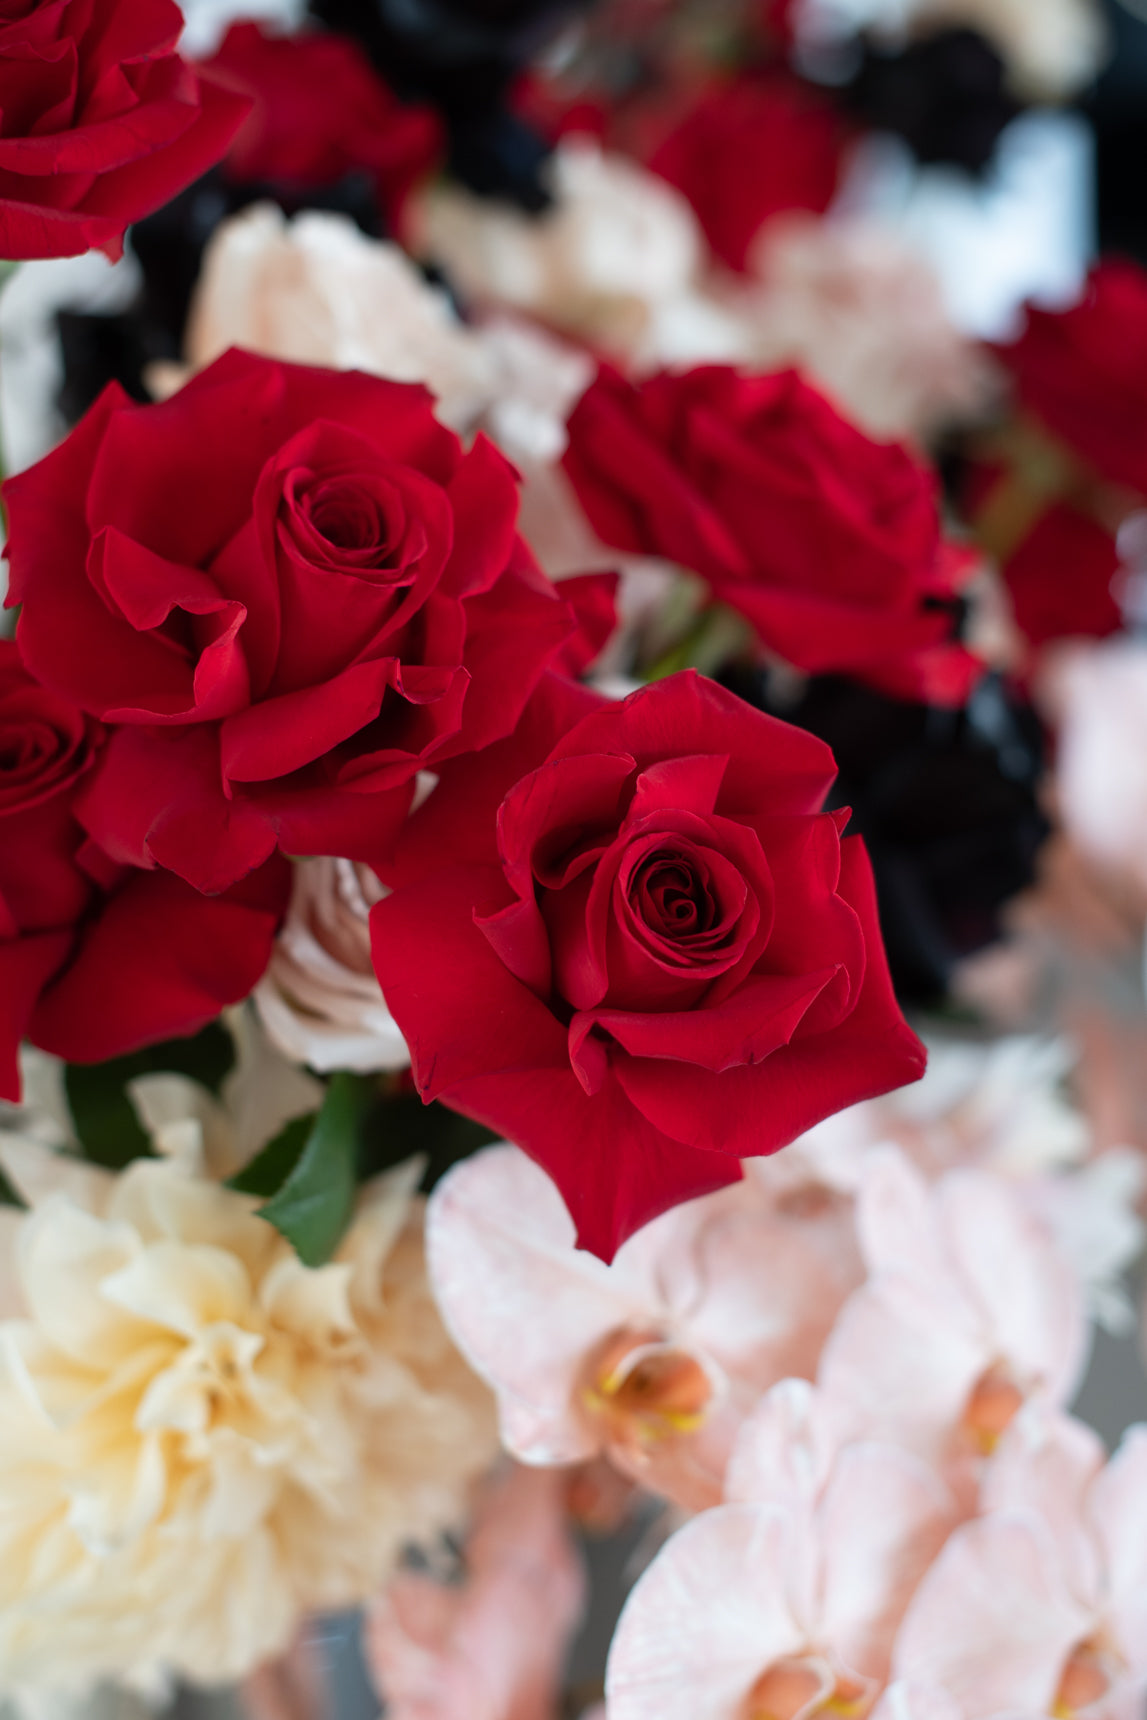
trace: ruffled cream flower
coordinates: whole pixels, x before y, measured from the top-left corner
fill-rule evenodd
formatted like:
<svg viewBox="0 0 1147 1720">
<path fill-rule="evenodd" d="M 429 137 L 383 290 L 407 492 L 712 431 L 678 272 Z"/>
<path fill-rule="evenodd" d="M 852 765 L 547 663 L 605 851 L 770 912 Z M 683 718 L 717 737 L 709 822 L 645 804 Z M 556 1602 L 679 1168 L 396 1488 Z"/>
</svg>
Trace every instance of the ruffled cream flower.
<svg viewBox="0 0 1147 1720">
<path fill-rule="evenodd" d="M 369 910 L 386 892 L 370 869 L 346 860 L 324 857 L 297 862 L 291 903 L 266 972 L 252 997 L 271 1042 L 289 1058 L 320 1070 L 347 1069 L 363 1071 L 402 1069 L 411 1062 L 405 1041 L 386 1005 L 371 963 Z"/>
<path fill-rule="evenodd" d="M 445 294 L 429 286 L 397 244 L 369 240 L 346 217 L 309 211 L 290 221 L 272 204 L 259 204 L 221 224 L 208 246 L 190 311 L 185 344 L 186 366 L 155 367 L 149 378 L 156 392 L 167 393 L 233 345 L 288 361 L 359 370 L 399 381 L 425 383 L 438 398 L 437 414 L 454 429 L 468 429 L 496 393 L 496 367 L 478 338 L 459 323 Z"/>
<path fill-rule="evenodd" d="M 74 1686 L 105 1676 L 145 1682 L 172 1672 L 210 1681 L 236 1678 L 284 1646 L 304 1611 L 355 1604 L 376 1590 L 402 1545 L 458 1519 L 467 1483 L 489 1460 L 493 1441 L 488 1399 L 449 1343 L 431 1298 L 424 1269 L 421 1210 L 408 1166 L 370 1184 L 334 1262 L 308 1270 L 247 1198 L 196 1174 L 187 1158 L 136 1161 L 124 1172 L 71 1175 L 68 1161 L 25 1139 L 3 1162 L 35 1204 L 19 1222 L 17 1272 L 24 1316 L 0 1324 L 0 1686 L 13 1690 Z M 54 1161 L 62 1187 L 46 1193 Z M 38 1156 L 40 1175 L 23 1175 Z"/>
<path fill-rule="evenodd" d="M 587 138 L 564 139 L 551 161 L 554 206 L 539 218 L 451 187 L 434 187 L 411 202 L 413 248 L 444 266 L 464 297 L 483 307 L 497 306 L 526 312 L 636 367 L 734 360 L 744 352 L 745 332 L 737 315 L 706 293 L 700 280 L 706 261 L 706 245 L 691 207 L 677 191 L 630 159 L 600 150 Z"/>
</svg>

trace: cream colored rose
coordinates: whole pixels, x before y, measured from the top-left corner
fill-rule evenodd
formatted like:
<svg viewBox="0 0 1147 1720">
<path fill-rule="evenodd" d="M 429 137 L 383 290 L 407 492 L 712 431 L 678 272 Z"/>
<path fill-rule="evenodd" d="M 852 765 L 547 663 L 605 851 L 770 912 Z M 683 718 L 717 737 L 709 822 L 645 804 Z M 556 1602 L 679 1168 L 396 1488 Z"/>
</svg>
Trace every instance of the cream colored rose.
<svg viewBox="0 0 1147 1720">
<path fill-rule="evenodd" d="M 425 383 L 438 398 L 437 414 L 454 429 L 468 429 L 496 393 L 496 371 L 481 342 L 458 321 L 445 294 L 429 286 L 398 245 L 367 239 L 346 217 L 309 211 L 290 221 L 273 205 L 260 203 L 220 225 L 207 248 L 189 316 L 185 344 L 186 368 L 198 371 L 232 345 L 284 360 L 362 371 L 400 381 Z M 158 373 L 159 392 L 168 392 L 182 380 L 187 369 L 167 367 Z"/>
<path fill-rule="evenodd" d="M 736 314 L 709 297 L 700 283 L 707 256 L 703 237 L 689 204 L 676 190 L 629 159 L 603 151 L 587 138 L 564 139 L 550 162 L 554 206 L 539 218 L 451 187 L 435 186 L 415 197 L 411 216 L 412 244 L 420 253 L 441 264 L 464 297 L 478 305 L 522 310 L 636 367 L 736 359 L 745 337 Z"/>
<path fill-rule="evenodd" d="M 269 1038 L 286 1057 L 319 1070 L 349 1069 L 363 1072 L 408 1067 L 410 1059 L 406 1043 L 383 998 L 371 962 L 369 909 L 387 893 L 369 868 L 346 860 L 322 857 L 297 862 L 291 902 L 265 974 L 254 991 L 254 1002 Z"/>
<path fill-rule="evenodd" d="M 992 373 L 977 347 L 956 330 L 945 309 L 940 283 L 928 263 L 892 233 L 862 222 L 836 223 L 796 215 L 767 224 L 749 259 L 758 284 L 745 299 L 753 330 L 753 361 L 763 369 L 794 363 L 831 396 L 843 412 L 874 437 L 924 437 L 950 421 L 975 415 L 991 401 Z"/>
<path fill-rule="evenodd" d="M 119 1176 L 102 1173 L 99 1190 L 42 1193 L 19 1225 L 17 1270 L 25 1313 L 0 1325 L 0 1689 L 79 1687 L 101 1676 L 151 1682 L 171 1672 L 206 1681 L 234 1679 L 283 1647 L 305 1611 L 356 1604 L 375 1591 L 403 1545 L 458 1519 L 468 1481 L 489 1462 L 494 1442 L 487 1398 L 446 1338 L 426 1283 L 421 1204 L 411 1193 L 415 1172 L 407 1166 L 368 1186 L 335 1261 L 312 1271 L 253 1209 L 256 1203 L 170 1161 L 138 1160 Z"/>
</svg>

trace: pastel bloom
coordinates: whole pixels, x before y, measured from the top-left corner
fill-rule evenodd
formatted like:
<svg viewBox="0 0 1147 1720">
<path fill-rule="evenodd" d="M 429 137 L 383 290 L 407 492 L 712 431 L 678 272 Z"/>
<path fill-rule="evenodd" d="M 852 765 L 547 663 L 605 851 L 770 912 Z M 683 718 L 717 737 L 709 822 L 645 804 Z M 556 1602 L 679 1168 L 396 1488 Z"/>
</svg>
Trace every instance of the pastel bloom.
<svg viewBox="0 0 1147 1720">
<path fill-rule="evenodd" d="M 391 1720 L 552 1720 L 566 1651 L 585 1606 L 585 1578 L 567 1528 L 564 1475 L 509 1465 L 485 1486 L 464 1548 L 462 1581 L 445 1585 L 420 1572 L 400 1571 L 372 1606 L 367 1619 L 365 1643 L 368 1663 Z"/>
<path fill-rule="evenodd" d="M 296 862 L 291 903 L 275 943 L 267 970 L 252 996 L 269 1038 L 287 1057 L 321 1071 L 345 1069 L 364 1071 L 405 1068 L 410 1063 L 406 1044 L 384 1001 L 370 959 L 369 911 L 386 892 L 369 867 L 325 856 Z"/>
<path fill-rule="evenodd" d="M 431 1195 L 427 1231 L 428 1256 L 436 1296 L 456 1343 L 497 1395 L 503 1443 L 521 1462 L 571 1465 L 604 1451 L 623 1471 L 690 1507 L 715 1502 L 736 1429 L 761 1392 L 787 1373 L 810 1373 L 837 1309 L 858 1278 L 848 1208 L 830 1203 L 806 1218 L 778 1210 L 751 1181 L 686 1204 L 655 1220 L 620 1248 L 611 1266 L 574 1247 L 574 1226 L 550 1179 L 514 1146 L 487 1149 L 454 1168 Z"/>
<path fill-rule="evenodd" d="M 870 1277 L 846 1305 L 824 1350 L 819 1379 L 834 1397 L 850 1405 L 859 1425 L 874 1436 L 900 1442 L 938 1462 L 966 1463 L 991 1450 L 1025 1401 L 1035 1396 L 1056 1405 L 1068 1402 L 1081 1376 L 1088 1348 L 1081 1289 L 1071 1266 L 1019 1194 L 998 1177 L 972 1169 L 950 1171 L 930 1187 L 898 1150 L 889 1147 L 869 1155 L 857 1206 L 857 1235 Z"/>
<path fill-rule="evenodd" d="M 20 1180 L 36 1205 L 19 1222 L 17 1269 L 24 1314 L 0 1327 L 0 1681 L 5 1690 L 82 1686 L 100 1677 L 152 1680 L 166 1672 L 213 1680 L 235 1678 L 284 1647 L 305 1611 L 351 1605 L 373 1593 L 404 1543 L 457 1520 L 467 1484 L 490 1458 L 486 1395 L 463 1366 L 438 1320 L 424 1274 L 420 1213 L 408 1166 L 367 1187 L 336 1260 L 312 1271 L 254 1210 L 255 1201 L 194 1174 L 181 1162 L 138 1159 L 121 1175 L 84 1171 L 103 1188 L 84 1190 L 60 1159 L 63 1187 L 49 1193 L 51 1157 L 43 1147 L 39 1188 Z"/>
<path fill-rule="evenodd" d="M 754 248 L 750 262 L 760 286 L 750 299 L 754 364 L 765 369 L 794 365 L 802 369 L 854 423 L 876 438 L 924 438 L 949 421 L 977 413 L 991 398 L 990 370 L 976 348 L 954 326 L 946 310 L 939 281 L 928 263 L 893 232 L 860 222 L 834 222 L 791 216 L 767 226 Z"/>
<path fill-rule="evenodd" d="M 1107 642 L 1076 646 L 1060 657 L 1049 676 L 1059 727 L 1056 778 L 1058 811 L 1069 836 L 1092 861 L 1126 878 L 1140 896 L 1147 892 L 1147 759 L 1142 740 L 1147 731 L 1147 647 L 1133 638 L 1122 637 Z"/>
<path fill-rule="evenodd" d="M 745 328 L 739 316 L 701 291 L 705 246 L 698 222 L 685 198 L 664 181 L 624 156 L 603 152 L 587 138 L 564 139 L 549 165 L 555 204 L 541 219 L 451 187 L 436 187 L 411 201 L 412 248 L 445 267 L 461 294 L 478 304 L 519 310 L 635 364 L 692 363 L 734 358 L 744 350 Z"/>
<path fill-rule="evenodd" d="M 1002 1713 L 1069 1719 L 1081 1712 L 1111 1720 L 1138 1714 L 1147 1684 L 1147 1428 L 1133 1427 L 1110 1463 L 1094 1433 L 1073 1419 L 1032 1409 L 1019 1416 L 999 1446 L 984 1485 L 985 1516 L 958 1528 L 921 1584 L 904 1621 L 895 1652 L 896 1673 L 909 1680 L 937 1685 L 953 1699 L 961 1720 L 978 1720 Z"/>
<path fill-rule="evenodd" d="M 397 381 L 425 383 L 437 397 L 436 416 L 456 430 L 469 429 L 495 393 L 495 367 L 476 334 L 461 325 L 444 293 L 428 285 L 398 245 L 368 239 L 345 217 L 308 210 L 290 221 L 273 204 L 257 204 L 219 226 L 208 245 L 190 309 L 184 353 L 191 371 L 203 369 L 232 345 L 270 357 L 340 369 L 355 369 Z"/>
<path fill-rule="evenodd" d="M 912 1591 L 950 1526 L 952 1501 L 934 1473 L 914 1456 L 890 1446 L 842 1443 L 832 1404 L 803 1381 L 786 1380 L 773 1389 L 744 1428 L 729 1468 L 728 1503 L 700 1514 L 674 1535 L 636 1585 L 624 1609 L 609 1656 L 607 1690 L 609 1720 L 799 1720 L 820 1712 L 866 1716 L 888 1671 L 893 1634 Z"/>
</svg>

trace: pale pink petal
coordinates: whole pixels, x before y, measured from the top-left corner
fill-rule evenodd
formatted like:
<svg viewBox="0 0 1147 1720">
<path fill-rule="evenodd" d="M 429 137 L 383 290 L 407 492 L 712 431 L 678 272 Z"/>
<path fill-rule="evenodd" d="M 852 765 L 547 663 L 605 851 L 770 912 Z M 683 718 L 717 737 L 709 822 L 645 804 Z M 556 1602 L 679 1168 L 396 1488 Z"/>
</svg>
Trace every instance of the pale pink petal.
<svg viewBox="0 0 1147 1720">
<path fill-rule="evenodd" d="M 609 1720 L 741 1720 L 744 1701 L 760 1675 L 775 1660 L 803 1650 L 807 1636 L 789 1608 L 788 1577 L 795 1549 L 792 1521 L 772 1508 L 738 1504 L 718 1507 L 693 1519 L 673 1536 L 637 1583 L 622 1613 L 609 1655 L 606 1686 Z"/>
<path fill-rule="evenodd" d="M 832 1399 L 803 1379 L 786 1379 L 771 1389 L 744 1424 L 726 1474 L 726 1496 L 730 1501 L 777 1505 L 787 1510 L 797 1506 L 811 1513 L 827 1480 L 846 1429 Z"/>
<path fill-rule="evenodd" d="M 889 1272 L 917 1281 L 933 1282 L 946 1268 L 944 1241 L 927 1181 L 898 1148 L 887 1146 L 874 1149 L 865 1160 L 863 1177 L 858 1195 L 856 1220 L 862 1253 L 871 1275 Z"/>
<path fill-rule="evenodd" d="M 1127 1432 L 1118 1451 L 1092 1485 L 1089 1513 L 1105 1557 L 1108 1587 L 1107 1616 L 1120 1647 L 1135 1675 L 1147 1675 L 1147 1427 L 1137 1426 Z"/>
<path fill-rule="evenodd" d="M 938 1685 L 914 1681 L 901 1680 L 887 1687 L 872 1713 L 871 1720 L 963 1720 L 962 1710 L 950 1694 Z"/>
<path fill-rule="evenodd" d="M 864 1286 L 846 1304 L 822 1355 L 819 1376 L 821 1387 L 838 1402 L 852 1406 L 858 1434 L 902 1444 L 938 1460 L 961 1417 L 974 1384 L 993 1358 L 970 1323 L 967 1308 L 940 1287 L 889 1274 Z"/>
<path fill-rule="evenodd" d="M 920 1581 L 954 1523 L 954 1505 L 947 1489 L 932 1469 L 909 1453 L 871 1443 L 847 1446 L 838 1457 L 818 1514 L 822 1548 L 821 1625 L 825 1641 L 843 1662 L 870 1677 L 886 1676 L 895 1632 Z"/>
<path fill-rule="evenodd" d="M 949 1248 L 963 1278 L 980 1309 L 1001 1360 L 1006 1359 L 1018 1384 L 1036 1380 L 1056 1403 L 1068 1400 L 1079 1382 L 1087 1356 L 1088 1331 L 1077 1277 L 1018 1195 L 998 1177 L 975 1171 L 957 1171 L 944 1178 L 936 1190 Z"/>
<path fill-rule="evenodd" d="M 380 1597 L 367 1620 L 367 1659 L 392 1720 L 552 1720 L 567 1646 L 584 1608 L 584 1576 L 567 1534 L 564 1504 L 564 1477 L 554 1472 L 530 1470 L 513 1465 L 492 1481 L 481 1503 L 466 1548 L 466 1579 L 458 1586 L 443 1585 L 421 1575 L 401 1574 Z"/>
<path fill-rule="evenodd" d="M 984 1474 L 981 1492 L 982 1509 L 1024 1511 L 1039 1517 L 1055 1543 L 1058 1565 L 1080 1603 L 1097 1608 L 1101 1593 L 1100 1548 L 1088 1522 L 1090 1492 L 1106 1461 L 1102 1443 L 1089 1427 L 1041 1402 L 1032 1402 L 1021 1411 L 1004 1434 Z M 1140 1516 L 1147 1526 L 1147 1512 Z"/>
<path fill-rule="evenodd" d="M 1066 1591 L 1057 1574 L 1054 1542 L 1038 1519 L 1014 1513 L 1000 1513 L 965 1525 L 955 1532 L 928 1573 L 909 1607 L 892 1657 L 896 1677 L 941 1685 L 959 1703 L 966 1720 L 983 1720 L 1002 1711 L 1049 1713 L 1065 1660 L 1073 1647 L 1088 1636 L 1094 1620 Z"/>
<path fill-rule="evenodd" d="M 644 1312 L 641 1300 L 616 1272 L 574 1245 L 574 1227 L 553 1182 L 516 1147 L 501 1144 L 459 1163 L 438 1185 L 429 1201 L 426 1229 L 428 1261 L 436 1298 L 451 1334 L 468 1361 L 497 1393 L 507 1447 L 526 1462 L 567 1463 L 592 1456 L 601 1445 L 591 1426 L 576 1412 L 575 1393 L 583 1362 L 606 1335 Z"/>
</svg>

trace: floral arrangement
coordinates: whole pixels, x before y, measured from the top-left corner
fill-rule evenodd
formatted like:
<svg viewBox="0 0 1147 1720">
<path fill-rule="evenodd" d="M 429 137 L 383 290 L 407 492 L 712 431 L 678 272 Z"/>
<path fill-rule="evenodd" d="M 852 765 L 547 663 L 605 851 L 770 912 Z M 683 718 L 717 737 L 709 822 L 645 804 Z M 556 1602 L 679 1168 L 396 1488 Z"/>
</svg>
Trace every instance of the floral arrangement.
<svg viewBox="0 0 1147 1720">
<path fill-rule="evenodd" d="M 1077 1720 L 1123 1720 L 1147 1693 L 1147 1410 L 1109 1451 L 1088 1396 L 1094 1346 L 1134 1342 L 1147 1195 L 1144 552 L 1147 272 L 1128 258 L 1080 256 L 1069 300 L 1015 305 L 999 339 L 962 324 L 915 221 L 896 217 L 884 172 L 957 173 L 986 199 L 1009 139 L 1098 76 L 1105 32 L 1089 0 L 996 5 L 658 0 L 263 0 L 0 0 L 0 394 L 8 631 L 0 641 L 0 1696 L 37 1715 L 226 1685 L 261 1720 L 344 1714 L 324 1680 L 319 1619 L 351 1614 L 377 1703 L 392 1720 Z"/>
</svg>

